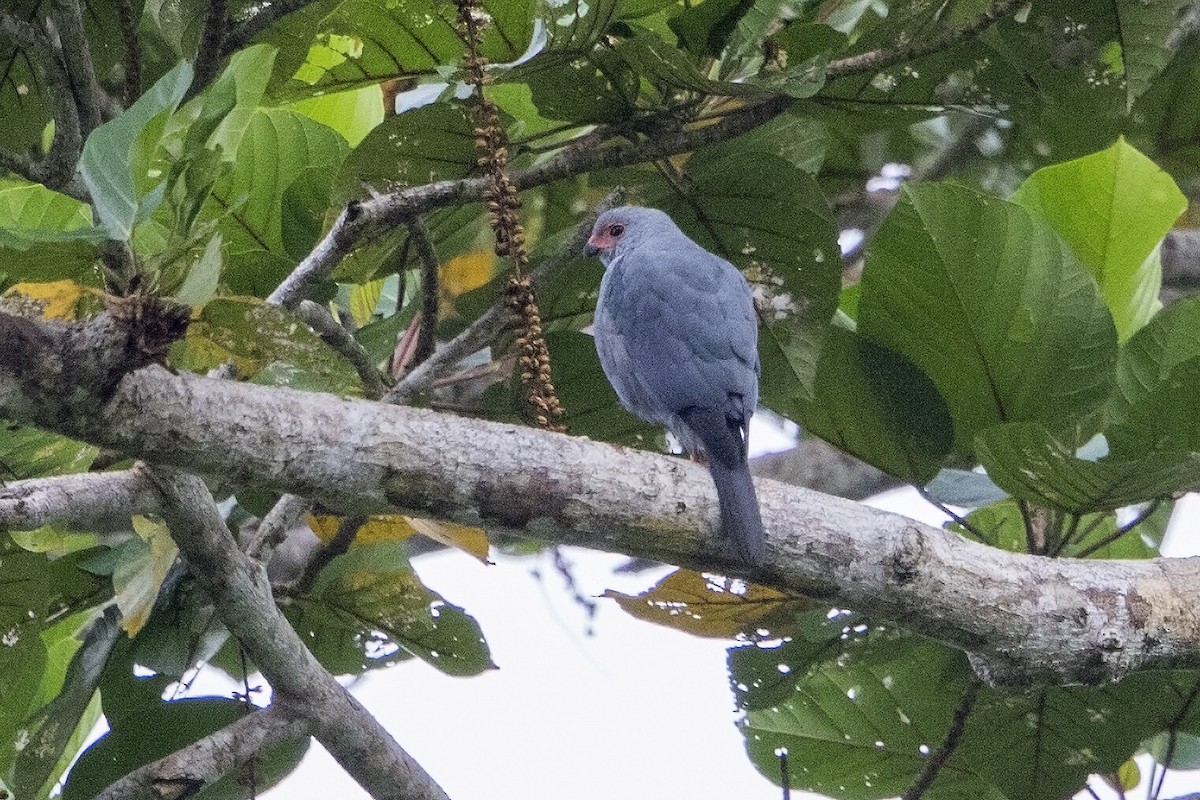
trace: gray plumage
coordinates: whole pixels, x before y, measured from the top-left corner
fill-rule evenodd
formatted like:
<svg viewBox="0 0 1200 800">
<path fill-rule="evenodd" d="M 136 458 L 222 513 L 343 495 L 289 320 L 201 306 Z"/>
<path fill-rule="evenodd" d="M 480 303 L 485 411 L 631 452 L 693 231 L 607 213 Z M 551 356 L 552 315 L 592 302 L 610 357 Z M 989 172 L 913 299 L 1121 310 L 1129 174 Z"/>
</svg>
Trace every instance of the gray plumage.
<svg viewBox="0 0 1200 800">
<path fill-rule="evenodd" d="M 747 433 L 758 395 L 757 321 L 748 284 L 737 268 L 688 239 L 664 212 L 649 208 L 623 207 L 604 212 L 596 222 L 586 251 L 598 255 L 605 266 L 594 322 L 594 338 L 602 366 L 624 407 L 649 422 L 665 425 L 689 452 L 706 454 L 720 503 L 723 533 L 734 540 L 743 559 L 756 566 L 764 561 L 765 535 L 747 461 Z"/>
</svg>

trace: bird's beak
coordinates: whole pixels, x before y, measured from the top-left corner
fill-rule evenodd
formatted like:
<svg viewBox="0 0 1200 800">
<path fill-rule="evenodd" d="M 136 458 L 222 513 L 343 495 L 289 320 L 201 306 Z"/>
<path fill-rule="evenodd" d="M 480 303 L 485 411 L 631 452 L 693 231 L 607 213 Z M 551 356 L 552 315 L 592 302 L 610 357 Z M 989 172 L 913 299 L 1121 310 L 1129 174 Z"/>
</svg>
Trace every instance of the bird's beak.
<svg viewBox="0 0 1200 800">
<path fill-rule="evenodd" d="M 603 249 L 598 236 L 594 235 L 588 239 L 585 248 L 585 255 L 590 257 L 598 255 Z"/>
</svg>

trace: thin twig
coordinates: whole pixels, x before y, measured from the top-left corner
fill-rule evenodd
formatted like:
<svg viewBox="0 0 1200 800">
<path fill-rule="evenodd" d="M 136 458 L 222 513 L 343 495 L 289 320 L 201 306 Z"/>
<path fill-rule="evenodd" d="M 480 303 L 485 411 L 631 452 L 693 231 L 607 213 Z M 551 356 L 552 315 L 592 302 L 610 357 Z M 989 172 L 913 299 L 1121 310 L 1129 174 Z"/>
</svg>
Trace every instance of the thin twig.
<svg viewBox="0 0 1200 800">
<path fill-rule="evenodd" d="M 411 367 L 415 367 L 429 358 L 436 348 L 440 298 L 439 263 L 423 219 L 419 216 L 414 218 L 408 223 L 409 237 L 421 265 L 421 294 L 420 323 L 416 347 L 411 362 Z"/>
<path fill-rule="evenodd" d="M 222 49 L 226 33 L 228 14 L 229 0 L 208 0 L 206 12 L 194 66 L 194 77 L 187 97 L 193 97 L 210 85 L 217 76 L 224 56 Z"/>
<path fill-rule="evenodd" d="M 123 63 L 125 75 L 124 102 L 126 106 L 131 105 L 142 93 L 142 51 L 141 42 L 138 32 L 138 22 L 130 0 L 116 0 L 118 22 L 121 32 L 124 49 Z"/>
<path fill-rule="evenodd" d="M 967 720 L 974 706 L 983 682 L 972 676 L 965 690 L 959 705 L 955 712 L 949 729 L 941 744 L 931 755 L 921 773 L 903 796 L 903 800 L 919 800 L 931 786 L 961 742 Z"/>
<path fill-rule="evenodd" d="M 1182 11 L 1174 27 L 1164 41 L 1164 47 L 1171 52 L 1175 52 L 1194 35 L 1200 28 L 1200 2 L 1193 2 Z"/>
<path fill-rule="evenodd" d="M 283 17 L 315 2 L 315 0 L 274 0 L 268 5 L 259 7 L 254 14 L 239 25 L 228 31 L 224 41 L 221 56 L 225 57 L 246 47 L 257 36 Z"/>
<path fill-rule="evenodd" d="M 859 74 L 874 73 L 892 66 L 917 59 L 945 50 L 963 40 L 986 29 L 1003 17 L 1017 9 L 1024 0 L 996 0 L 981 15 L 962 26 L 943 31 L 936 35 L 928 37 L 914 37 L 910 44 L 874 50 L 830 62 L 825 72 L 827 80 Z"/>
<path fill-rule="evenodd" d="M 417 394 L 428 390 L 435 380 L 463 359 L 491 343 L 511 323 L 511 315 L 502 296 L 469 326 L 453 339 L 443 344 L 427 359 L 389 390 L 384 396 L 383 401 L 396 404 L 406 404 Z M 531 274 L 535 284 L 544 281 L 576 257 L 582 250 L 597 216 L 620 203 L 623 192 L 614 191 L 604 198 L 594 211 L 582 220 L 563 247 L 535 267 Z"/>
<path fill-rule="evenodd" d="M 102 122 L 101 111 L 104 94 L 97 81 L 89 42 L 85 33 L 79 0 L 55 0 L 52 7 L 56 26 L 61 45 L 61 52 L 71 84 L 80 122 L 81 134 L 84 139 Z"/>
<path fill-rule="evenodd" d="M 163 758 L 134 770 L 108 786 L 94 800 L 133 800 L 150 797 L 188 797 L 255 760 L 261 752 L 281 743 L 306 737 L 311 727 L 307 721 L 277 705 L 253 712 Z"/>
<path fill-rule="evenodd" d="M 1132 520 L 1128 523 L 1120 527 L 1107 536 L 1075 555 L 1078 558 L 1086 558 L 1101 549 L 1113 543 L 1145 521 L 1156 512 L 1163 502 L 1163 498 L 1156 498 Z"/>
<path fill-rule="evenodd" d="M 364 396 L 370 399 L 378 399 L 382 397 L 386 389 L 382 376 L 364 347 L 353 335 L 337 322 L 326 308 L 311 301 L 305 300 L 296 309 L 301 318 L 333 349 L 349 362 L 358 373 L 362 386 Z"/>
<path fill-rule="evenodd" d="M 78 112 L 72 92 L 70 79 L 52 42 L 42 30 L 4 11 L 0 11 L 0 35 L 7 37 L 27 55 L 46 83 L 46 90 L 53 99 L 55 128 L 54 138 L 49 151 L 43 160 L 29 164 L 24 176 L 49 187 L 65 191 L 72 181 L 83 143 Z M 80 190 L 76 186 L 70 193 L 77 197 Z M 11 165 L 14 159 L 6 159 Z"/>
<path fill-rule="evenodd" d="M 918 487 L 918 492 L 922 498 L 948 516 L 957 524 L 981 542 L 990 542 L 991 538 L 966 518 L 953 511 L 950 507 L 933 497 L 926 487 Z"/>
<path fill-rule="evenodd" d="M 292 494 L 284 494 L 261 521 L 253 537 L 245 548 L 247 556 L 261 563 L 265 563 L 270 557 L 273 551 L 283 540 L 289 530 L 309 508 L 311 504 L 306 498 Z"/>
<path fill-rule="evenodd" d="M 342 518 L 335 536 L 322 547 L 316 550 L 300 577 L 285 591 L 289 594 L 303 594 L 310 591 L 323 570 L 337 557 L 347 552 L 354 541 L 360 528 L 367 522 L 367 516 L 353 515 Z"/>
</svg>

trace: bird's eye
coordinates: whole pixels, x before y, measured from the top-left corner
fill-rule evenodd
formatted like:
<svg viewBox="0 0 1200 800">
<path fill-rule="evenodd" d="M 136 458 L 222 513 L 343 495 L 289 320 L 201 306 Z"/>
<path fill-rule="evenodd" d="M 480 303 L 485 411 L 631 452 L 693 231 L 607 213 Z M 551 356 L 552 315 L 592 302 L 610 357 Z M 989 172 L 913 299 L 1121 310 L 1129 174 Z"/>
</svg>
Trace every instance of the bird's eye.
<svg viewBox="0 0 1200 800">
<path fill-rule="evenodd" d="M 614 224 L 609 227 L 608 231 L 611 236 L 615 238 L 619 237 L 623 234 L 625 230 L 625 226 L 622 224 Z"/>
</svg>

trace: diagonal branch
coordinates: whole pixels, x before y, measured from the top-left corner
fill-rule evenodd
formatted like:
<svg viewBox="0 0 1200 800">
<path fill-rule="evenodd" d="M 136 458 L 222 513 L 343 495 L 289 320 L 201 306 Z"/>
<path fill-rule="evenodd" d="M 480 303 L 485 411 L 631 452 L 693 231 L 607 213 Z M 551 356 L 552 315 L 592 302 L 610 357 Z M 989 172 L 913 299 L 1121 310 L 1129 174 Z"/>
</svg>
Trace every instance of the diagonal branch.
<svg viewBox="0 0 1200 800">
<path fill-rule="evenodd" d="M 197 583 L 208 593 L 225 625 L 235 637 L 273 688 L 275 703 L 306 722 L 314 735 L 341 765 L 375 800 L 449 800 L 442 789 L 347 690 L 338 683 L 319 663 L 276 606 L 264 567 L 242 553 L 226 526 L 211 495 L 199 477 L 155 467 L 149 473 L 163 494 L 165 520 Z"/>
</svg>

